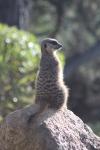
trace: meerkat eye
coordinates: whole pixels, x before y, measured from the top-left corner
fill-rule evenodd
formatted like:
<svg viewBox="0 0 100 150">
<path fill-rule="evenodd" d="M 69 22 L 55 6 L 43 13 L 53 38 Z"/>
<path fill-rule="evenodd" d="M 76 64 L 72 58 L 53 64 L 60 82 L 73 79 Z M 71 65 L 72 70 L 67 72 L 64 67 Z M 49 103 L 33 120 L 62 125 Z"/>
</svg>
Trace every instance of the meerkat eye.
<svg viewBox="0 0 100 150">
<path fill-rule="evenodd" d="M 54 45 L 57 45 L 57 42 L 55 41 L 50 42 Z"/>
</svg>

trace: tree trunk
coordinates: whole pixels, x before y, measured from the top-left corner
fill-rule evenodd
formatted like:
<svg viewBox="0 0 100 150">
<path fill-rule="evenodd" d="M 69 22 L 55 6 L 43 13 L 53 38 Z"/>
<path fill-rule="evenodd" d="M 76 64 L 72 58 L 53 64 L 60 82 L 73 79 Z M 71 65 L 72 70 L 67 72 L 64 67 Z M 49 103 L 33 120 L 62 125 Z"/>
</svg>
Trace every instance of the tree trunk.
<svg viewBox="0 0 100 150">
<path fill-rule="evenodd" d="M 32 7 L 32 2 L 31 0 L 27 1 L 29 0 L 0 0 L 0 22 L 3 23 L 7 24 L 11 26 L 15 26 L 14 25 L 18 27 L 18 28 L 25 29 L 25 30 L 28 29 L 29 26 L 30 14 Z"/>
</svg>

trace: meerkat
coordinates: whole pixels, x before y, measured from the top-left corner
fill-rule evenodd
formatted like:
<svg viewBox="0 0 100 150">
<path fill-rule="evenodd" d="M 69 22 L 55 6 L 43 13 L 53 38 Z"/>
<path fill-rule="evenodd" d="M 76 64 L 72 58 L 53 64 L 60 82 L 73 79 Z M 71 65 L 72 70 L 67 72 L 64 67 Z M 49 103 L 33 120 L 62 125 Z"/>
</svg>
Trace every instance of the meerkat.
<svg viewBox="0 0 100 150">
<path fill-rule="evenodd" d="M 39 72 L 38 72 L 36 84 L 36 100 L 35 102 L 41 105 L 46 104 L 49 106 L 47 107 L 57 110 L 61 108 L 67 103 L 68 95 L 68 89 L 65 85 L 63 79 L 63 73 L 62 68 L 60 64 L 60 62 L 56 54 L 57 50 L 61 49 L 62 47 L 62 46 L 57 40 L 49 38 L 45 38 L 41 43 L 41 56 Z"/>
<path fill-rule="evenodd" d="M 57 50 L 61 49 L 62 47 L 62 46 L 57 40 L 50 38 L 45 38 L 41 43 L 41 57 L 39 69 L 36 82 L 36 86 L 35 88 L 36 90 L 35 103 L 39 105 L 39 109 L 36 114 L 38 114 L 38 115 L 42 112 L 43 112 L 45 108 L 50 108 L 55 110 L 59 110 L 60 109 L 64 106 L 66 105 L 68 97 L 68 89 L 65 85 L 63 79 L 63 73 L 62 68 L 60 64 L 60 62 L 56 54 Z"/>
</svg>

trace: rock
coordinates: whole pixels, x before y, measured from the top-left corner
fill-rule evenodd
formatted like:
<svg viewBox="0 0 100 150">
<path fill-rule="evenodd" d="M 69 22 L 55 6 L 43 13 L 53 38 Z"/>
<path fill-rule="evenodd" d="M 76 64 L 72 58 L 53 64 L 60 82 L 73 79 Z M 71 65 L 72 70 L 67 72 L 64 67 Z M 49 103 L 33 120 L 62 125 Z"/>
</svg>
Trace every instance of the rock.
<svg viewBox="0 0 100 150">
<path fill-rule="evenodd" d="M 33 105 L 35 106 L 30 106 L 20 110 L 18 110 L 8 115 L 0 126 L 0 150 L 100 150 L 100 137 L 96 136 L 91 129 L 87 125 L 83 123 L 83 121 L 72 112 L 66 108 L 63 109 L 56 112 L 52 110 L 46 110 L 37 118 L 33 118 L 30 123 L 29 120 L 29 116 L 37 111 L 38 107 L 37 105 Z"/>
</svg>

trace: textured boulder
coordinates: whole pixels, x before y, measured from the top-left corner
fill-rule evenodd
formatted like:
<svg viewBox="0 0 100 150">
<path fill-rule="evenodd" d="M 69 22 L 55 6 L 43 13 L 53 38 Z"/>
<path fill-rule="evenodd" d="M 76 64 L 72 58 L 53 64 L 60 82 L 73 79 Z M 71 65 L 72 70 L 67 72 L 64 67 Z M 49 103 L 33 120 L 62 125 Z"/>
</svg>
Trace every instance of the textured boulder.
<svg viewBox="0 0 100 150">
<path fill-rule="evenodd" d="M 33 105 L 35 106 L 30 106 L 20 110 L 18 110 L 8 115 L 0 126 L 0 150 L 100 150 L 100 137 L 97 137 L 89 127 L 85 124 L 84 124 L 82 120 L 70 111 L 65 108 L 64 109 L 57 112 L 56 112 L 52 110 L 47 110 L 37 118 L 35 118 L 30 121 L 29 120 L 29 116 L 37 111 L 38 107 L 37 105 Z"/>
</svg>

